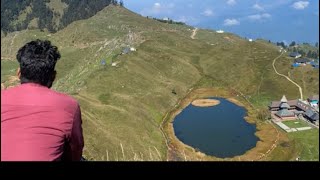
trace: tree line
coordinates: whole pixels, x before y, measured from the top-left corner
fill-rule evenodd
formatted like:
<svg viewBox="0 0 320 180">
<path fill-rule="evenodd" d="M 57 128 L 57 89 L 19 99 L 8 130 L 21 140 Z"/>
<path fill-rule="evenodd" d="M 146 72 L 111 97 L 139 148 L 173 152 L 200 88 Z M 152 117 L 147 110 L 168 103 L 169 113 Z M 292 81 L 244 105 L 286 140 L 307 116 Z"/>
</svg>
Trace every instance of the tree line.
<svg viewBox="0 0 320 180">
<path fill-rule="evenodd" d="M 44 30 L 46 29 L 51 32 L 55 32 L 65 27 L 74 21 L 90 18 L 98 12 L 107 6 L 111 4 L 118 6 L 124 7 L 124 3 L 123 0 L 61 0 L 69 6 L 64 11 L 63 17 L 60 17 L 60 24 L 57 26 L 53 20 L 59 14 L 55 14 L 46 4 L 50 2 L 50 0 L 19 0 L 18 4 L 16 0 L 1 0 L 1 29 L 5 34 L 9 32 L 18 31 L 26 29 L 32 20 L 37 19 L 37 25 L 40 30 Z M 18 19 L 19 17 L 27 7 L 32 7 L 32 12 L 27 13 L 25 20 Z"/>
<path fill-rule="evenodd" d="M 317 59 L 315 58 L 319 58 L 319 45 L 317 41 L 314 45 L 312 45 L 308 43 L 302 43 L 303 46 L 300 45 L 294 41 L 293 41 L 288 45 L 287 45 L 283 42 L 276 42 L 276 45 L 282 47 L 290 52 L 296 52 L 300 54 L 305 57 Z"/>
<path fill-rule="evenodd" d="M 181 22 L 175 21 L 174 20 L 167 18 L 169 19 L 163 19 L 153 18 L 153 19 L 163 23 L 174 24 L 183 25 L 187 25 L 183 22 Z M 147 18 L 150 18 L 148 15 Z"/>
</svg>

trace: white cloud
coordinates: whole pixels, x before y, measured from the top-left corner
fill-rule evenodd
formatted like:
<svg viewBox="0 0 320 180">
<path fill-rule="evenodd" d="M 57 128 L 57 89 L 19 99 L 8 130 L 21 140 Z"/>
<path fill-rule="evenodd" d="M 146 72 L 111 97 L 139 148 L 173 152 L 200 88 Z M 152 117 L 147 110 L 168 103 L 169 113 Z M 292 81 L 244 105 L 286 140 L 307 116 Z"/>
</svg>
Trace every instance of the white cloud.
<svg viewBox="0 0 320 180">
<path fill-rule="evenodd" d="M 260 20 L 261 19 L 261 15 L 259 14 L 254 14 L 256 15 L 252 15 L 248 16 L 249 19 L 254 20 Z"/>
<path fill-rule="evenodd" d="M 158 9 L 160 9 L 161 8 L 161 4 L 159 3 L 155 3 L 153 7 L 153 8 Z"/>
<path fill-rule="evenodd" d="M 240 25 L 240 22 L 236 19 L 225 19 L 224 22 L 224 26 L 229 26 Z"/>
<path fill-rule="evenodd" d="M 174 7 L 175 9 L 175 4 L 173 3 L 166 4 L 162 4 L 158 2 L 156 2 L 156 4 L 155 2 L 151 8 L 144 8 L 140 13 L 145 16 L 148 15 L 157 15 L 161 13 L 168 14 L 172 14 Z"/>
<path fill-rule="evenodd" d="M 231 6 L 236 5 L 237 1 L 236 3 L 236 0 L 228 0 L 227 3 L 227 4 Z"/>
<path fill-rule="evenodd" d="M 157 14 L 161 12 L 162 7 L 160 3 L 154 3 L 154 4 L 151 10 L 152 13 Z"/>
<path fill-rule="evenodd" d="M 271 18 L 271 15 L 267 13 L 263 13 L 265 14 L 262 14 L 262 18 Z"/>
<path fill-rule="evenodd" d="M 272 17 L 269 13 L 264 13 L 262 14 L 256 14 L 248 16 L 249 19 L 253 21 L 260 21 L 268 19 Z"/>
<path fill-rule="evenodd" d="M 257 3 L 253 5 L 252 8 L 259 11 L 264 11 L 264 8 L 260 5 Z"/>
<path fill-rule="evenodd" d="M 211 9 L 207 9 L 201 14 L 208 17 L 209 17 L 214 15 L 213 11 Z"/>
<path fill-rule="evenodd" d="M 292 4 L 292 6 L 293 8 L 298 10 L 302 10 L 308 7 L 309 6 L 309 2 L 307 1 L 299 1 Z"/>
</svg>

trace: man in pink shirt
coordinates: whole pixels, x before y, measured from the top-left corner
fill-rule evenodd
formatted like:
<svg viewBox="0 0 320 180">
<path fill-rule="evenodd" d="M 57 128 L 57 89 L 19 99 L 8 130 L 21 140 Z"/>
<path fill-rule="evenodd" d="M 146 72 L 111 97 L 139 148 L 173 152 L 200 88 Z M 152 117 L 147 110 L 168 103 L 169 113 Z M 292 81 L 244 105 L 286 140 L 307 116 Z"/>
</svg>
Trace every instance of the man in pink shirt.
<svg viewBox="0 0 320 180">
<path fill-rule="evenodd" d="M 56 46 L 51 45 L 50 41 L 35 40 L 28 43 L 20 49 L 17 54 L 17 59 L 20 65 L 18 73 L 21 83 L 19 86 L 9 89 L 1 91 L 1 161 L 77 161 L 81 160 L 84 143 L 81 123 L 82 125 L 81 112 L 78 102 L 69 96 L 56 92 L 50 89 L 55 79 L 56 75 L 55 66 L 58 59 L 60 59 L 60 54 Z"/>
</svg>

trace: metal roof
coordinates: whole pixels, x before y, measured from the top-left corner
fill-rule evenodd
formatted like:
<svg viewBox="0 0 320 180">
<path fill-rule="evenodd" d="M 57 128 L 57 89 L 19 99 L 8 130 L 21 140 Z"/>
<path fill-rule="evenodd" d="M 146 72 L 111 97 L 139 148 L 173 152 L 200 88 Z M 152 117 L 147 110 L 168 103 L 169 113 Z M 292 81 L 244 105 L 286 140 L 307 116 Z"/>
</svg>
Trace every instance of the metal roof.
<svg viewBox="0 0 320 180">
<path fill-rule="evenodd" d="M 279 108 L 281 104 L 281 102 L 279 101 L 272 101 L 270 105 L 269 106 L 269 107 L 274 108 Z M 298 101 L 299 100 L 291 100 L 286 103 L 289 104 L 290 107 L 293 107 L 297 105 Z"/>
<path fill-rule="evenodd" d="M 305 113 L 306 116 L 312 120 L 317 121 L 315 120 L 319 120 L 319 114 L 311 110 L 307 110 Z"/>
<path fill-rule="evenodd" d="M 282 103 L 280 106 L 280 108 L 285 109 L 289 109 L 290 107 L 291 106 L 287 103 Z"/>
<path fill-rule="evenodd" d="M 294 57 L 295 57 L 300 55 L 302 55 L 297 52 L 293 52 L 289 54 L 289 56 Z"/>
<path fill-rule="evenodd" d="M 312 101 L 316 100 L 319 101 L 319 95 L 314 95 L 308 98 L 308 99 Z"/>
<path fill-rule="evenodd" d="M 279 111 L 276 113 L 277 116 L 282 117 L 294 117 L 295 116 L 294 112 L 292 112 L 287 109 L 283 109 Z"/>
<path fill-rule="evenodd" d="M 310 62 L 310 60 L 305 58 L 299 58 L 294 61 L 296 63 L 305 63 Z"/>
</svg>

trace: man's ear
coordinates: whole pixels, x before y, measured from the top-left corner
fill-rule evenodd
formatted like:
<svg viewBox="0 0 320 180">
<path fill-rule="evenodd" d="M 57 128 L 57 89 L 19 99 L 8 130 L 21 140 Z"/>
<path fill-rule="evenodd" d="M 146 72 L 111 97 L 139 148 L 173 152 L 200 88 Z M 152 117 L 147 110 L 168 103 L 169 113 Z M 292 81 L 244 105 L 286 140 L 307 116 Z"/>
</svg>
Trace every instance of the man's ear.
<svg viewBox="0 0 320 180">
<path fill-rule="evenodd" d="M 16 73 L 16 77 L 17 75 L 20 80 L 21 77 L 21 70 L 22 69 L 18 68 Z"/>
</svg>

